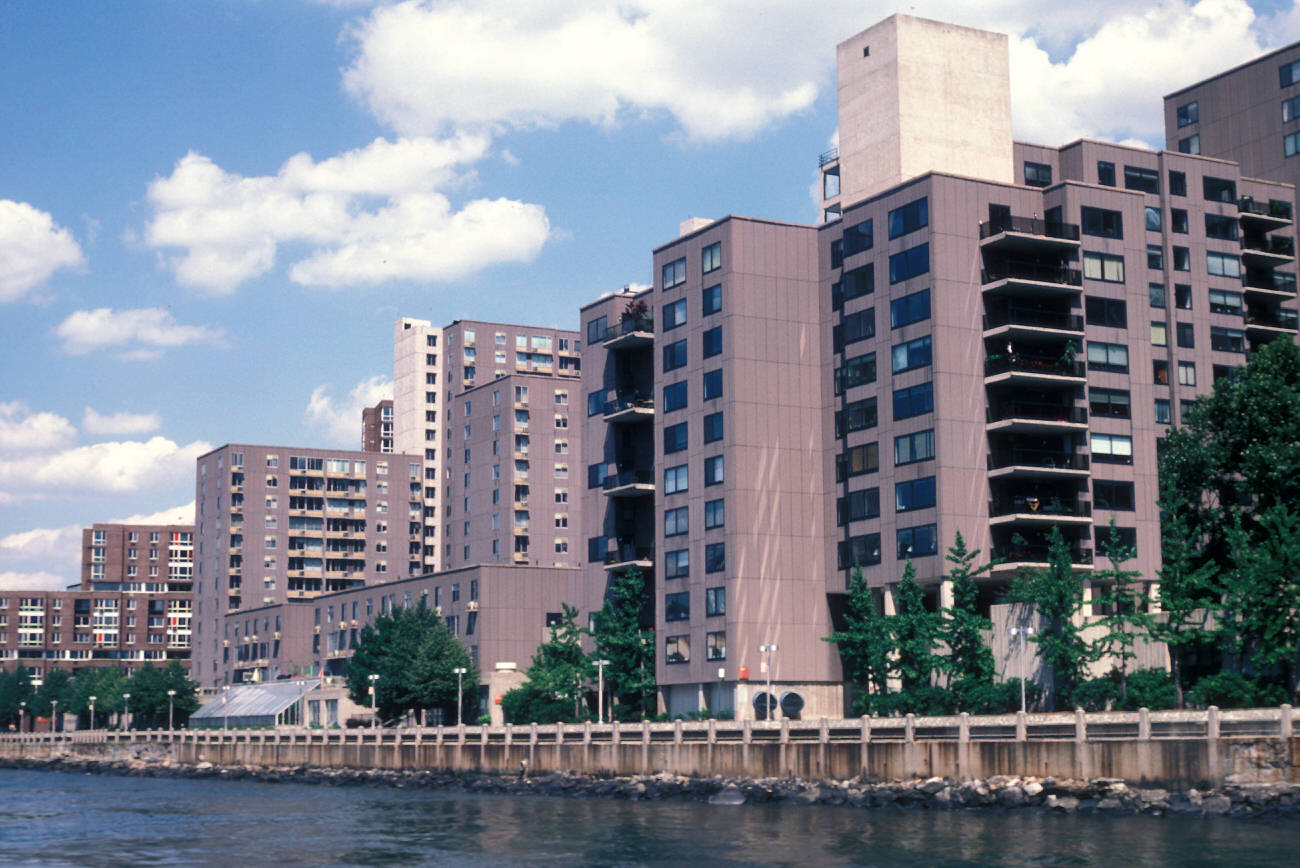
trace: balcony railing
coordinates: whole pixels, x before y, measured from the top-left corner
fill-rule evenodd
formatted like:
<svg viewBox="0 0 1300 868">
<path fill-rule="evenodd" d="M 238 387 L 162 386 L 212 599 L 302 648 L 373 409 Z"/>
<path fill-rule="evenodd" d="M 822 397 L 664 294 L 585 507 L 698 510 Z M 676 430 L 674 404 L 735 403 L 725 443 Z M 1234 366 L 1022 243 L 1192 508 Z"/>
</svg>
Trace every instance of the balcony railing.
<svg viewBox="0 0 1300 868">
<path fill-rule="evenodd" d="M 615 325 L 608 327 L 605 332 L 602 341 L 608 341 L 629 334 L 640 332 L 654 333 L 654 322 L 652 317 L 645 315 L 633 317 L 626 317 L 622 319 Z"/>
<path fill-rule="evenodd" d="M 1298 330 L 1299 325 L 1297 312 L 1293 311 L 1282 310 L 1277 312 L 1257 311 L 1248 312 L 1245 318 L 1247 326 L 1254 326 L 1294 330 Z"/>
<path fill-rule="evenodd" d="M 638 546 L 630 542 L 620 541 L 617 548 L 606 553 L 604 561 L 607 566 L 619 563 L 626 563 L 636 561 L 653 561 L 654 546 Z"/>
<path fill-rule="evenodd" d="M 1244 250 L 1276 255 L 1294 257 L 1294 240 L 1289 237 L 1276 237 L 1270 236 L 1262 238 L 1243 238 L 1242 245 Z"/>
<path fill-rule="evenodd" d="M 1008 216 L 997 219 L 981 222 L 979 229 L 979 236 L 981 240 L 1006 232 L 1012 232 L 1073 241 L 1080 240 L 1080 229 L 1078 225 L 1055 221 L 1048 221 L 1038 218 L 1030 218 L 1018 216 Z"/>
<path fill-rule="evenodd" d="M 1078 287 L 1082 286 L 1082 275 L 1081 271 L 1063 266 L 1055 266 L 1013 261 L 1009 261 L 998 265 L 990 265 L 982 271 L 982 283 L 986 285 L 1005 280 L 1017 280 L 1073 286 Z"/>
<path fill-rule="evenodd" d="M 610 415 L 630 409 L 654 409 L 654 400 L 652 396 L 638 395 L 626 395 L 607 402 L 604 407 L 604 415 Z"/>
<path fill-rule="evenodd" d="M 1238 202 L 1239 213 L 1250 214 L 1274 218 L 1280 220 L 1292 220 L 1292 208 L 1290 203 L 1274 200 L 1267 202 L 1259 202 L 1250 197 L 1241 197 Z"/>
<path fill-rule="evenodd" d="M 821 154 L 818 160 L 819 168 L 839 159 L 839 148 L 831 148 L 831 149 Z"/>
<path fill-rule="evenodd" d="M 1041 563 L 1050 562 L 1050 546 L 1043 544 L 1013 544 L 994 545 L 990 553 L 993 559 L 1006 563 Z M 1078 547 L 1071 547 L 1071 564 L 1091 564 L 1093 560 L 1093 553 L 1090 548 Z"/>
<path fill-rule="evenodd" d="M 1294 295 L 1296 291 L 1296 276 L 1291 274 L 1270 272 L 1262 274 L 1248 271 L 1243 280 L 1243 285 L 1249 289 L 1260 289 L 1275 292 L 1280 292 Z"/>
<path fill-rule="evenodd" d="M 1042 450 L 1022 448 L 994 450 L 988 458 L 988 466 L 990 470 L 1019 466 L 1023 466 L 1050 469 L 1086 471 L 1090 468 L 1088 456 L 1049 450 Z"/>
<path fill-rule="evenodd" d="M 603 489 L 607 491 L 624 486 L 636 484 L 654 484 L 654 472 L 650 470 L 628 470 L 606 476 L 602 483 Z"/>
<path fill-rule="evenodd" d="M 1079 332 L 1084 331 L 1084 321 L 1081 316 L 1060 312 L 1023 307 L 1011 306 L 1004 310 L 994 311 L 984 316 L 984 330 L 1010 325 L 1019 325 Z"/>
<path fill-rule="evenodd" d="M 1079 500 L 1061 500 L 1057 498 L 1041 498 L 1033 496 L 1015 496 L 994 499 L 989 502 L 989 516 L 994 517 L 1019 514 L 1033 514 L 1047 517 L 1056 516 L 1085 518 L 1091 516 L 1091 502 Z"/>
<path fill-rule="evenodd" d="M 1000 403 L 989 409 L 987 413 L 987 421 L 991 423 L 1012 419 L 1029 419 L 1043 421 L 1080 424 L 1087 424 L 1088 412 L 1086 408 L 1041 402 L 1019 401 L 1013 400 Z"/>
<path fill-rule="evenodd" d="M 985 363 L 985 376 L 989 377 L 1008 372 L 1013 372 L 1082 378 L 1086 376 L 1084 364 L 1078 361 L 1068 361 L 1062 358 L 1049 358 L 1016 353 L 1009 355 L 1000 355 L 988 358 Z"/>
</svg>

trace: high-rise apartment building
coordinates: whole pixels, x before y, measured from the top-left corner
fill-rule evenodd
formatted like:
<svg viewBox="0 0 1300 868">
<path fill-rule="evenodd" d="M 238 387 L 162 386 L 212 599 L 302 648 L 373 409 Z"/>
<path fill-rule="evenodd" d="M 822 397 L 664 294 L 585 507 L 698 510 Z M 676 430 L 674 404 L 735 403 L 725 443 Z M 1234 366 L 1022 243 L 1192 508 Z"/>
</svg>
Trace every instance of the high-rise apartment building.
<svg viewBox="0 0 1300 868">
<path fill-rule="evenodd" d="M 381 401 L 372 407 L 364 408 L 362 414 L 362 430 L 361 449 L 366 452 L 385 453 L 394 453 L 394 405 L 392 399 Z"/>
</svg>

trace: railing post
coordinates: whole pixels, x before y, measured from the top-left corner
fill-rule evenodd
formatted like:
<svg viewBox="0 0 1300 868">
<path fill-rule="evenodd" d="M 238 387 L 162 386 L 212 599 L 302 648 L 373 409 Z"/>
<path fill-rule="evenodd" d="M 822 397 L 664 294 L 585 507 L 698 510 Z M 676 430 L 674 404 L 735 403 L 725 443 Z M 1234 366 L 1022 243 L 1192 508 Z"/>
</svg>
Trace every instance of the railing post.
<svg viewBox="0 0 1300 868">
<path fill-rule="evenodd" d="M 860 740 L 860 772 L 864 777 L 867 773 L 868 765 L 869 744 L 871 740 L 871 725 L 870 718 L 864 714 L 861 719 Z"/>
<path fill-rule="evenodd" d="M 674 720 L 674 744 L 679 746 L 682 742 L 682 721 L 679 719 Z"/>
<path fill-rule="evenodd" d="M 1291 704 L 1283 704 L 1280 706 L 1279 729 L 1279 737 L 1282 739 L 1291 739 L 1293 731 L 1293 710 Z"/>
<path fill-rule="evenodd" d="M 1211 705 L 1206 710 L 1206 740 L 1208 775 L 1212 786 L 1218 786 L 1222 781 L 1222 773 L 1219 752 L 1220 727 L 1219 710 L 1217 706 Z"/>
<path fill-rule="evenodd" d="M 583 738 L 583 745 L 591 745 L 592 737 L 591 722 L 589 720 L 584 721 Z"/>
<path fill-rule="evenodd" d="M 1016 711 L 1015 738 L 1016 742 L 1025 742 L 1027 739 L 1027 714 L 1023 711 Z"/>
<path fill-rule="evenodd" d="M 1141 707 L 1138 711 L 1138 741 L 1149 741 L 1151 737 L 1151 731 L 1150 714 L 1149 709 L 1145 707 Z"/>
<path fill-rule="evenodd" d="M 711 745 L 716 743 L 716 719 L 710 718 L 707 723 L 708 743 Z"/>
<path fill-rule="evenodd" d="M 1141 707 L 1138 711 L 1138 739 L 1136 747 L 1139 779 L 1144 782 L 1150 780 L 1151 747 L 1149 743 L 1151 734 L 1150 715 L 1149 708 Z"/>
<path fill-rule="evenodd" d="M 905 738 L 904 753 L 904 775 L 911 776 L 918 774 L 918 764 L 916 760 L 915 725 L 915 716 L 912 712 L 905 715 L 905 725 L 904 734 Z"/>
<path fill-rule="evenodd" d="M 958 778 L 964 780 L 974 778 L 970 768 L 970 713 L 962 711 L 958 716 Z"/>
</svg>

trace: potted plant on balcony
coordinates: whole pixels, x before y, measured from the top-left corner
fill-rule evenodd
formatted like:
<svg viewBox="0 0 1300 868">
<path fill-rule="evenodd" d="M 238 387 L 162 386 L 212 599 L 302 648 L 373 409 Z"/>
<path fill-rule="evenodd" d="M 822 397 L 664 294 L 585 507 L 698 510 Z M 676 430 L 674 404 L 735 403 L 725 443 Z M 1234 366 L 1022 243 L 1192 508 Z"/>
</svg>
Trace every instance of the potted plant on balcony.
<svg viewBox="0 0 1300 868">
<path fill-rule="evenodd" d="M 649 313 L 649 308 L 645 301 L 640 299 L 633 299 L 627 303 L 621 315 L 621 320 L 637 320 L 648 317 Z"/>
</svg>

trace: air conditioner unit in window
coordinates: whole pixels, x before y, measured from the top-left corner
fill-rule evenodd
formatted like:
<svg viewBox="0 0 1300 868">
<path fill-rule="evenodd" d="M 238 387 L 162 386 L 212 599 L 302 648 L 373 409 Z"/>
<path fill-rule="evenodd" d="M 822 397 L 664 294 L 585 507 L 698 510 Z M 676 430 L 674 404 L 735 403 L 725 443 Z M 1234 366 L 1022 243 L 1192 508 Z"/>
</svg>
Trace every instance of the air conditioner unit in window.
<svg viewBox="0 0 1300 868">
<path fill-rule="evenodd" d="M 469 601 L 467 604 L 468 611 L 474 612 L 478 610 L 478 601 Z"/>
<path fill-rule="evenodd" d="M 440 605 L 434 607 L 435 614 L 438 616 L 441 616 L 443 612 L 443 607 Z"/>
</svg>

